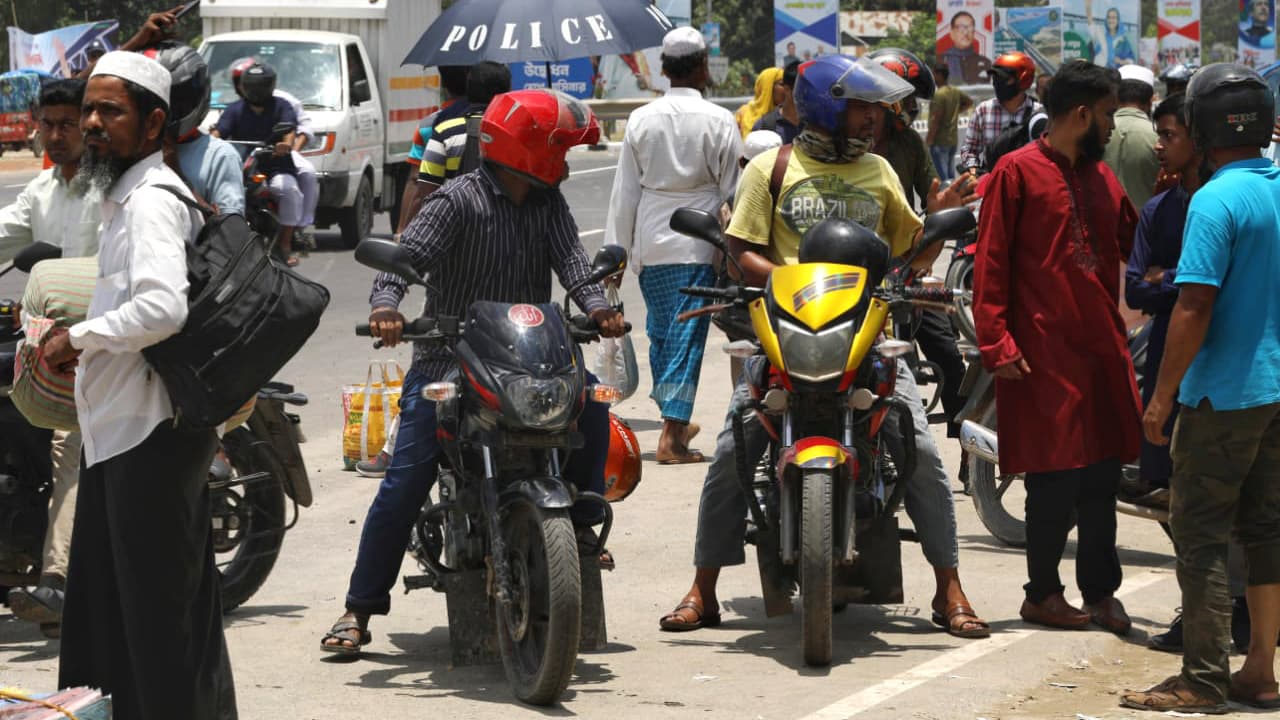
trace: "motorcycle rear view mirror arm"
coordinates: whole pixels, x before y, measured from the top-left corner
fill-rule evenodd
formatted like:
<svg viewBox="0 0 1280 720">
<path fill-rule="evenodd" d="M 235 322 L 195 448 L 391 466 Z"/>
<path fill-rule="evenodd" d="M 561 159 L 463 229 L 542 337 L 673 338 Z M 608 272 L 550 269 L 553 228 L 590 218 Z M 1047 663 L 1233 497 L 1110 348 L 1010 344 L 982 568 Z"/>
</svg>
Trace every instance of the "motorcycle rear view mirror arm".
<svg viewBox="0 0 1280 720">
<path fill-rule="evenodd" d="M 36 242 L 25 247 L 15 255 L 11 265 L 0 273 L 1 276 L 14 268 L 26 273 L 30 273 L 35 264 L 45 260 L 62 258 L 63 250 L 59 247 L 45 242 Z"/>
<path fill-rule="evenodd" d="M 628 253 L 623 247 L 615 244 L 608 244 L 601 247 L 597 252 L 593 259 L 589 275 L 575 283 L 567 289 L 564 307 L 566 316 L 569 316 L 569 302 L 570 296 L 582 288 L 600 282 L 625 270 L 627 265 Z"/>
<path fill-rule="evenodd" d="M 401 245 L 393 241 L 375 238 L 370 238 L 361 242 L 356 248 L 354 255 L 356 261 L 368 267 L 399 276 L 411 284 L 427 287 L 427 283 L 414 267 L 408 251 Z"/>
<path fill-rule="evenodd" d="M 710 244 L 721 252 L 726 259 L 733 265 L 739 278 L 745 278 L 746 275 L 736 256 L 730 250 L 723 236 L 719 219 L 713 214 L 703 210 L 687 207 L 676 209 L 670 220 L 670 228 L 676 232 L 694 237 Z"/>
</svg>

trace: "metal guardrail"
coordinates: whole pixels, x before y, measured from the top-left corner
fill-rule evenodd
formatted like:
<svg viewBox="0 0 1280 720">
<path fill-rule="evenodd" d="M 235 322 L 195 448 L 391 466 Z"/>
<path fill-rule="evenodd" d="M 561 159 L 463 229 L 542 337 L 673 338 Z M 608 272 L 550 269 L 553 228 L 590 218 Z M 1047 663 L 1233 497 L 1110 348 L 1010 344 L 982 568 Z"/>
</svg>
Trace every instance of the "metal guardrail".
<svg viewBox="0 0 1280 720">
<path fill-rule="evenodd" d="M 656 98 L 627 98 L 625 99 L 590 99 L 585 102 L 600 120 L 625 120 L 631 112 L 646 104 Z M 743 105 L 751 101 L 752 97 L 709 97 L 708 100 L 733 112 Z"/>
</svg>

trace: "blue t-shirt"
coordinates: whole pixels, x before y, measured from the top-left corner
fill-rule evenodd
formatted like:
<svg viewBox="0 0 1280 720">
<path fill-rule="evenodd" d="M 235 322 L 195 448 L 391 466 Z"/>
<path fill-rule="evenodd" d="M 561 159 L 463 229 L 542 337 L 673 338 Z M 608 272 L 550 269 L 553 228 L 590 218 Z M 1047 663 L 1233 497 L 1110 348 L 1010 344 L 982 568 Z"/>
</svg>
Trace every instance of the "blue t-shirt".
<svg viewBox="0 0 1280 720">
<path fill-rule="evenodd" d="M 226 107 L 219 119 L 216 128 L 221 138 L 228 140 L 256 142 L 269 141 L 272 137 L 272 129 L 278 124 L 288 124 L 296 128 L 298 123 L 297 117 L 292 107 L 288 102 L 276 97 L 272 97 L 262 113 L 254 112 L 247 102 L 240 100 Z M 261 169 L 268 174 L 284 173 L 297 174 L 291 154 L 280 157 L 272 158 L 262 163 Z M 247 150 L 237 147 L 242 157 L 247 156 Z"/>
<path fill-rule="evenodd" d="M 241 158 L 234 146 L 220 139 L 201 133 L 196 139 L 177 145 L 178 160 L 184 177 L 198 195 L 217 206 L 222 213 L 244 214 L 245 201 Z"/>
<path fill-rule="evenodd" d="M 1280 277 L 1280 170 L 1264 158 L 1234 162 L 1221 169 L 1192 196 L 1176 278 L 1177 285 L 1200 284 L 1219 288 L 1206 338 L 1180 386 L 1179 403 L 1195 408 L 1206 396 L 1215 410 L 1238 410 L 1280 402 L 1280 294 L 1274 287 L 1275 278 Z"/>
</svg>

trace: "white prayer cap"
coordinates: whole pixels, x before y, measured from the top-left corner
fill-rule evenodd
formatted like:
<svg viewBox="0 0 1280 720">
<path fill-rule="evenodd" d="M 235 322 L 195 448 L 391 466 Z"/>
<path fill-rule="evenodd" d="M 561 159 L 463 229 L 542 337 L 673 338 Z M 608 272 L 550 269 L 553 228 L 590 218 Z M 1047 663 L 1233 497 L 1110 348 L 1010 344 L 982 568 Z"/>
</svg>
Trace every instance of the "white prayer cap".
<svg viewBox="0 0 1280 720">
<path fill-rule="evenodd" d="M 772 148 L 780 147 L 783 143 L 780 134 L 770 130 L 756 130 L 749 133 L 745 139 L 743 157 L 749 161 L 761 153 Z"/>
<path fill-rule="evenodd" d="M 107 53 L 100 58 L 91 73 L 91 77 L 106 75 L 118 77 L 132 82 L 156 95 L 168 106 L 170 97 L 171 75 L 167 69 L 156 61 L 139 53 L 124 51 L 113 51 Z"/>
<path fill-rule="evenodd" d="M 669 31 L 664 37 L 661 54 L 669 58 L 679 58 L 693 55 L 707 51 L 705 40 L 701 32 L 691 27 L 683 26 Z"/>
<path fill-rule="evenodd" d="M 1154 88 L 1156 79 L 1154 73 L 1149 69 L 1144 66 L 1135 64 L 1128 64 L 1120 67 L 1119 72 L 1121 78 L 1125 79 L 1138 80 Z"/>
</svg>

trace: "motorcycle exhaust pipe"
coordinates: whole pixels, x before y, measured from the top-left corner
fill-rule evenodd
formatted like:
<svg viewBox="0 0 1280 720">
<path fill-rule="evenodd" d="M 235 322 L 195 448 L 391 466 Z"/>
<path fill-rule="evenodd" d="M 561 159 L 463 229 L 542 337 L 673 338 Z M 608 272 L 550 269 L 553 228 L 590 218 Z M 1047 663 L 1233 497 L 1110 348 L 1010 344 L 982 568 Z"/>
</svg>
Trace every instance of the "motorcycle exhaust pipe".
<svg viewBox="0 0 1280 720">
<path fill-rule="evenodd" d="M 965 451 L 995 465 L 999 465 L 998 444 L 998 435 L 991 429 L 972 421 L 967 420 L 962 423 L 960 431 L 961 443 Z"/>
</svg>

